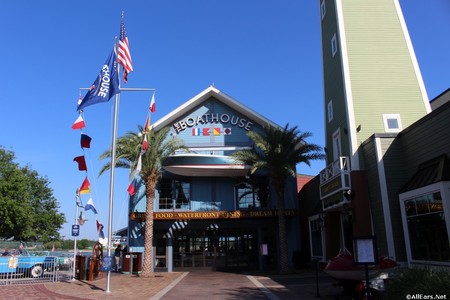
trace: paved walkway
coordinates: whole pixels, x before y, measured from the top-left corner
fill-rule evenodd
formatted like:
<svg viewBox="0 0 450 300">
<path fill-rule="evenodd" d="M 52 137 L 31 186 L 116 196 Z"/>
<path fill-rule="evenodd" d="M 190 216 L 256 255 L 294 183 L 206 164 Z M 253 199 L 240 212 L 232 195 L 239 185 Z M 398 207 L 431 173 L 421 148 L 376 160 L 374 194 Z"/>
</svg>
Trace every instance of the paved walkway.
<svg viewBox="0 0 450 300">
<path fill-rule="evenodd" d="M 342 289 L 333 285 L 333 280 L 323 273 L 319 273 L 319 291 L 317 289 L 315 272 L 305 271 L 304 273 L 288 275 L 276 275 L 238 274 L 194 269 L 187 272 L 156 273 L 150 278 L 144 278 L 133 275 L 111 273 L 109 292 L 106 291 L 107 280 L 105 275 L 102 279 L 94 281 L 81 281 L 75 280 L 63 282 L 27 285 L 5 286 L 0 286 L 0 299 L 19 300 L 91 300 L 116 299 L 157 300 L 204 299 L 213 300 L 217 299 L 286 300 L 297 299 L 308 300 L 317 299 L 318 293 L 321 299 L 334 299 L 347 300 L 348 298 L 340 297 Z"/>
</svg>

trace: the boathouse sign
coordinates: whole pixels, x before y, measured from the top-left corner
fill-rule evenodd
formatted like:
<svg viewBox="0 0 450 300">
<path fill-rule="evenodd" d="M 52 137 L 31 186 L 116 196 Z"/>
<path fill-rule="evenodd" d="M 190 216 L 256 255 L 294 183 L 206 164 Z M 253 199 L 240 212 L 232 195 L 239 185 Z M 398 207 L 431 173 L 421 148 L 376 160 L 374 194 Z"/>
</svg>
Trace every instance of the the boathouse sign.
<svg viewBox="0 0 450 300">
<path fill-rule="evenodd" d="M 246 131 L 250 131 L 253 126 L 253 122 L 250 121 L 244 118 L 233 115 L 230 115 L 225 113 L 221 114 L 217 113 L 213 113 L 209 114 L 206 114 L 188 117 L 184 119 L 173 124 L 173 126 L 177 133 L 181 132 L 187 128 L 191 128 L 207 124 L 221 124 L 226 125 L 237 126 L 246 130 Z"/>
</svg>

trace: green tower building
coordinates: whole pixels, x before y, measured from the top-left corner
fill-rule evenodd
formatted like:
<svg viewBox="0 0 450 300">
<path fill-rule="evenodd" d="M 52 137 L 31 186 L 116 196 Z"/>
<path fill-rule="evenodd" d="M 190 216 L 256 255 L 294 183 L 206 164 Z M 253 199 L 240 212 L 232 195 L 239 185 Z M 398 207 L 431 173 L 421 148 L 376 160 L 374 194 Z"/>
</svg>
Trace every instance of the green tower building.
<svg viewBox="0 0 450 300">
<path fill-rule="evenodd" d="M 402 258 L 405 254 L 400 216 L 398 212 L 398 197 L 391 192 L 400 189 L 386 179 L 384 154 L 391 146 L 396 136 L 404 129 L 431 112 L 430 105 L 400 5 L 398 0 L 319 0 L 320 10 L 322 41 L 325 121 L 325 131 L 327 166 L 320 174 L 320 186 L 321 214 L 326 214 L 327 230 L 322 234 L 324 253 L 323 258 L 331 257 L 344 248 L 352 250 L 354 237 L 376 235 L 381 254 Z M 368 140 L 373 140 L 369 147 L 362 146 Z M 393 178 L 402 174 L 397 173 Z M 377 139 L 381 136 L 387 138 Z"/>
</svg>

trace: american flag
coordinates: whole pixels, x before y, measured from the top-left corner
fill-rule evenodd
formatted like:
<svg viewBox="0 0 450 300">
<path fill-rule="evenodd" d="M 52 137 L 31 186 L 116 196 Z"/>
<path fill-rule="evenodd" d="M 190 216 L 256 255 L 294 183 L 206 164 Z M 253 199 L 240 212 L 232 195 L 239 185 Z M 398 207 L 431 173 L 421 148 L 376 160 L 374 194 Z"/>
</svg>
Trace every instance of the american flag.
<svg viewBox="0 0 450 300">
<path fill-rule="evenodd" d="M 131 55 L 130 56 L 129 44 L 125 29 L 124 20 L 124 15 L 122 11 L 121 27 L 120 30 L 120 36 L 118 48 L 118 60 L 119 64 L 121 64 L 124 70 L 123 75 L 124 81 L 126 84 L 128 73 L 129 73 L 133 71 Z"/>
</svg>

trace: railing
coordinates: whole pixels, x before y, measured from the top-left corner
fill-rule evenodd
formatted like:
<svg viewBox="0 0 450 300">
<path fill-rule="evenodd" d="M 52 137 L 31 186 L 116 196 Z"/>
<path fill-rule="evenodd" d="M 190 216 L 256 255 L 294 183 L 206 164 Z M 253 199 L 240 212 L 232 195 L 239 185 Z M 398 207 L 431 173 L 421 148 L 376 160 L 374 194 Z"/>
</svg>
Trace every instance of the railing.
<svg viewBox="0 0 450 300">
<path fill-rule="evenodd" d="M 73 264 L 72 260 L 67 260 L 67 257 L 46 257 L 45 261 L 41 263 L 37 263 L 32 261 L 15 261 L 16 257 L 11 256 L 6 259 L 0 261 L 0 286 L 5 285 L 10 285 L 27 284 L 38 283 L 55 282 L 72 279 L 73 269 Z"/>
<path fill-rule="evenodd" d="M 351 170 L 350 167 L 350 162 L 348 157 L 338 157 L 340 158 L 336 160 L 332 163 L 328 165 L 325 169 L 320 172 L 320 184 L 324 184 L 331 179 L 340 174 L 345 173 L 349 174 Z"/>
</svg>

